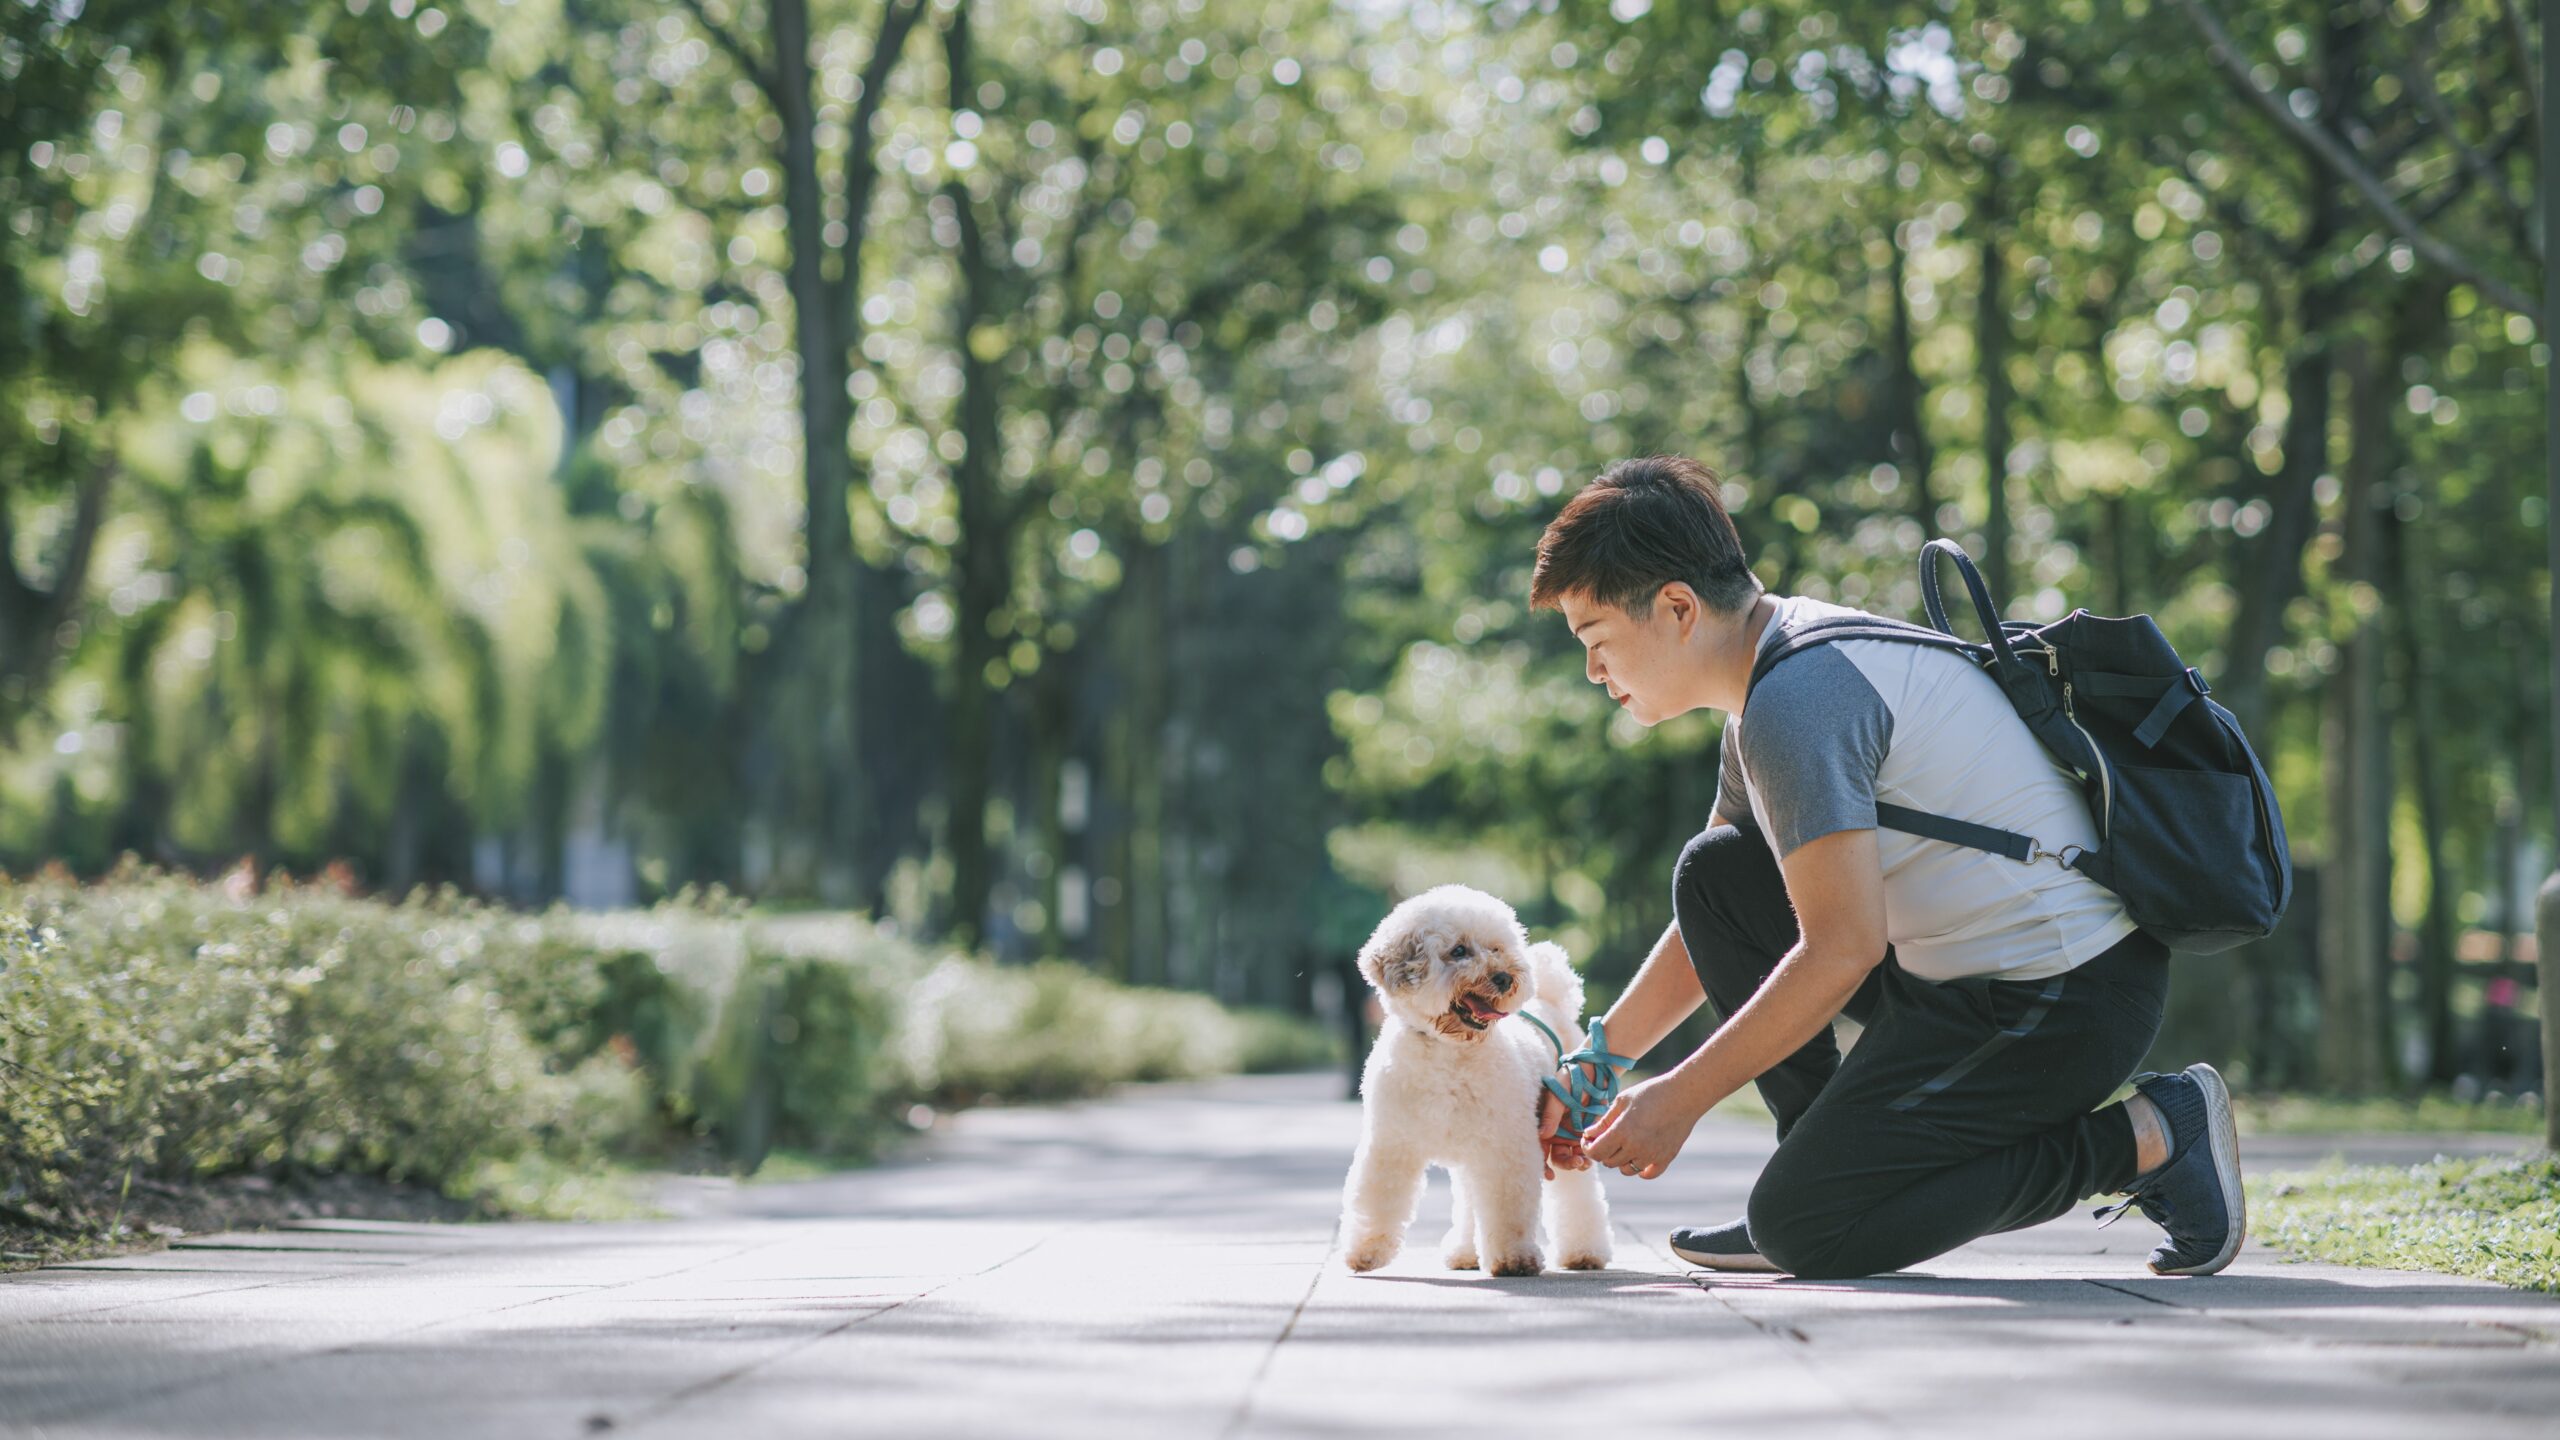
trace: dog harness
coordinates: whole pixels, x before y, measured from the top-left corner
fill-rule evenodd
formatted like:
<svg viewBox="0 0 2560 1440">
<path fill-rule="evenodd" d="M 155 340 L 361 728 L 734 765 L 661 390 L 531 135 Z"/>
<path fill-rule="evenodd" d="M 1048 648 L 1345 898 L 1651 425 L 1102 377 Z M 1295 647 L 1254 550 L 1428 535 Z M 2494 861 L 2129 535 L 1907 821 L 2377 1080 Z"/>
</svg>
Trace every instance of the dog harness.
<svg viewBox="0 0 2560 1440">
<path fill-rule="evenodd" d="M 1570 1069 L 1570 1085 L 1551 1075 L 1543 1080 L 1544 1088 L 1564 1102 L 1567 1112 L 1556 1133 L 1579 1143 L 1588 1127 L 1606 1113 L 1619 1094 L 1621 1076 L 1634 1062 L 1632 1058 L 1609 1053 L 1603 1020 L 1596 1017 L 1589 1022 L 1588 1045 L 1568 1054 L 1554 1029 L 1525 1009 L 1513 1012 L 1533 1025 L 1558 1053 L 1558 1069 Z"/>
</svg>

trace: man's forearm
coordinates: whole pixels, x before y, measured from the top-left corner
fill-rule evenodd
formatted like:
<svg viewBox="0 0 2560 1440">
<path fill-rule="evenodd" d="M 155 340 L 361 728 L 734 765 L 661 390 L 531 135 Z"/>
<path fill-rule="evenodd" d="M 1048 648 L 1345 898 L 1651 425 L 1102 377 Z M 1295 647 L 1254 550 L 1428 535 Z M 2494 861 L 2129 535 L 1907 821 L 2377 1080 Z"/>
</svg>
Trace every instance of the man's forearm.
<svg viewBox="0 0 2560 1440">
<path fill-rule="evenodd" d="M 1640 1059 L 1700 1006 L 1706 997 L 1675 922 L 1669 926 L 1604 1019 L 1611 1050 Z"/>
<path fill-rule="evenodd" d="M 1801 942 L 1788 952 L 1755 995 L 1666 1076 L 1703 1112 L 1794 1053 L 1828 1026 L 1882 956 L 1863 960 L 1838 955 L 1813 953 Z"/>
</svg>

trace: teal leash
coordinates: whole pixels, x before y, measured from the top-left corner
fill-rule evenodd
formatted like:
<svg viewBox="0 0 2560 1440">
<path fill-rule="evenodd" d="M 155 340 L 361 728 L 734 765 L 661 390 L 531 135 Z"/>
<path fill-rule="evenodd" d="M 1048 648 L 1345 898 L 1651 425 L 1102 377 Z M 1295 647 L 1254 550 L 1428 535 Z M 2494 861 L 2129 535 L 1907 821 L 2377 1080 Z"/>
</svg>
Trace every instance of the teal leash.
<svg viewBox="0 0 2560 1440">
<path fill-rule="evenodd" d="M 1554 1029 L 1525 1009 L 1513 1013 L 1530 1022 L 1558 1053 L 1558 1068 L 1570 1070 L 1570 1086 L 1551 1075 L 1543 1080 L 1543 1087 L 1563 1101 L 1568 1113 L 1556 1134 L 1579 1143 L 1588 1127 L 1605 1114 L 1619 1094 L 1622 1074 L 1635 1063 L 1632 1058 L 1609 1053 L 1603 1020 L 1596 1017 L 1589 1022 L 1589 1042 L 1584 1048 L 1568 1054 Z"/>
</svg>

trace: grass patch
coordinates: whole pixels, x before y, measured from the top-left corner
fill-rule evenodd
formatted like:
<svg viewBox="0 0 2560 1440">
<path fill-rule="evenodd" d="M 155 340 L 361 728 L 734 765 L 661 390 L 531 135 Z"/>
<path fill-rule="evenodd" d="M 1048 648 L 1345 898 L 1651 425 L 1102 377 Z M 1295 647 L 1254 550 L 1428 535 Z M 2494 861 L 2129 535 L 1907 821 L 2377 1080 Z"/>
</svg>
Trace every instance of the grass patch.
<svg viewBox="0 0 2560 1440">
<path fill-rule="evenodd" d="M 537 1152 L 481 1164 L 454 1187 L 460 1196 L 497 1215 L 518 1219 L 572 1221 L 615 1221 L 663 1218 L 666 1212 L 656 1203 L 655 1192 L 662 1173 L 611 1160 L 569 1161 Z"/>
<path fill-rule="evenodd" d="M 2248 1183 L 2253 1229 L 2261 1239 L 2298 1257 L 2357 1266 L 2440 1271 L 2547 1293 L 2560 1293 L 2560 1155 L 2544 1151 L 2524 1155 L 2447 1159 L 2409 1167 L 2348 1167 L 2334 1163 L 2311 1171 L 2269 1176 Z"/>
<path fill-rule="evenodd" d="M 2392 1098 L 2340 1098 L 2278 1093 L 2234 1095 L 2235 1119 L 2242 1134 L 2359 1133 L 2473 1133 L 2540 1134 L 2544 1120 L 2539 1105 L 2525 1106 L 2510 1101 L 2465 1103 L 2444 1094 L 2430 1094 L 2415 1100 Z"/>
<path fill-rule="evenodd" d="M 860 1167 L 857 1163 L 843 1157 L 797 1149 L 779 1149 L 768 1154 L 758 1168 L 746 1178 L 747 1183 L 762 1185 L 800 1182 L 821 1179 Z"/>
</svg>

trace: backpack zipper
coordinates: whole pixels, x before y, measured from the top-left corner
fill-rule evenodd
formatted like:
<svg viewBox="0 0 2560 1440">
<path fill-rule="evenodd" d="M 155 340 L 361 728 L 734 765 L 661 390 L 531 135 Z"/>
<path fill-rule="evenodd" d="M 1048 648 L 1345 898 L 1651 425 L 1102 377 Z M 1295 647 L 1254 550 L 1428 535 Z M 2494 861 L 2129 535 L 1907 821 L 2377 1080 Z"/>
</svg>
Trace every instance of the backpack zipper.
<svg viewBox="0 0 2560 1440">
<path fill-rule="evenodd" d="M 2089 733 L 2076 719 L 2073 684 L 2066 680 L 2062 686 L 2063 703 L 2066 719 L 2082 735 L 2097 766 L 2101 785 L 2100 839 L 2102 846 L 2111 832 L 2112 793 L 2111 777 L 2105 756 Z M 2058 658 L 2048 651 L 2052 673 L 2058 675 Z"/>
</svg>

